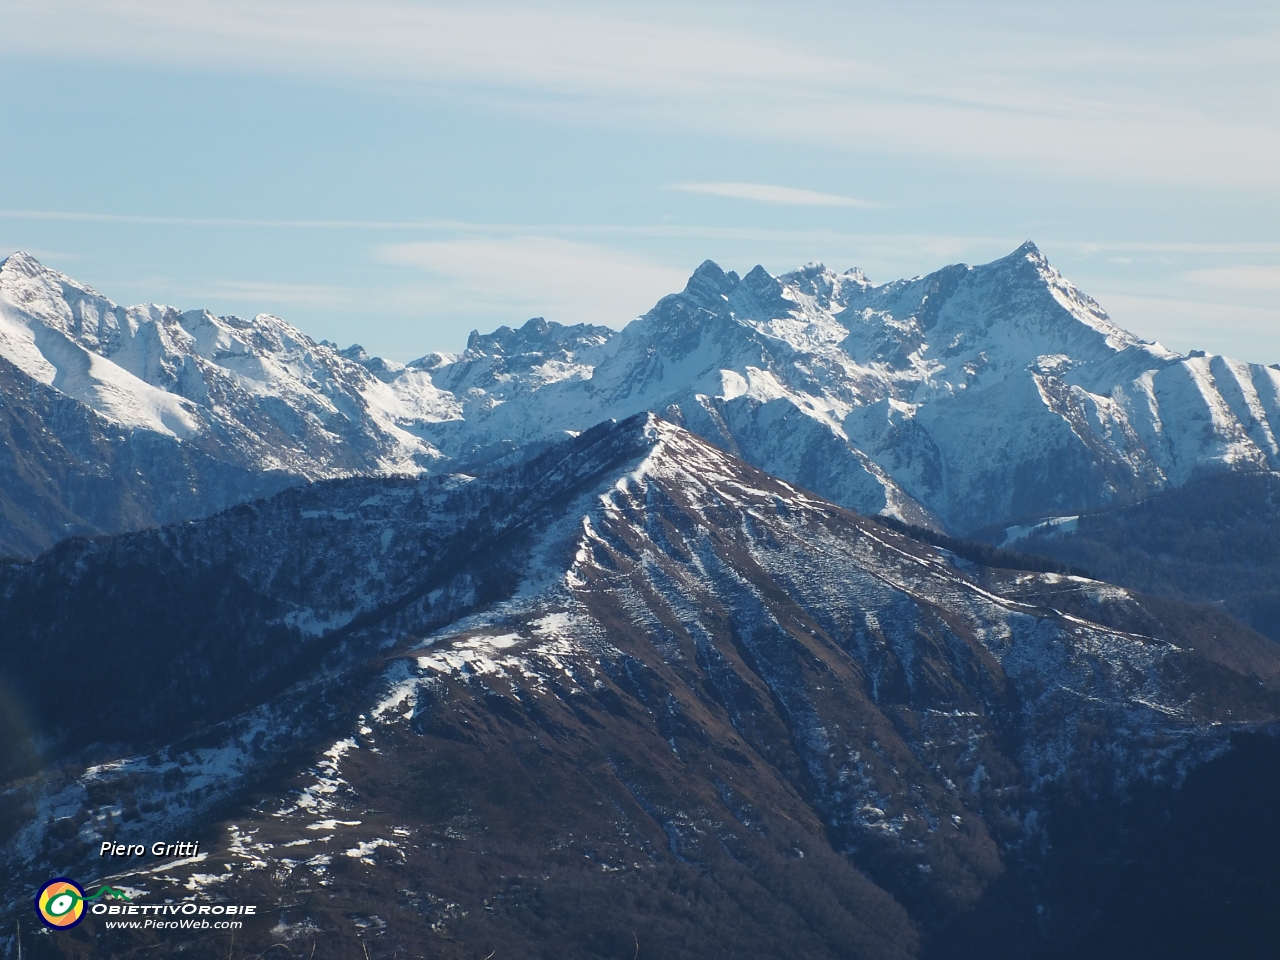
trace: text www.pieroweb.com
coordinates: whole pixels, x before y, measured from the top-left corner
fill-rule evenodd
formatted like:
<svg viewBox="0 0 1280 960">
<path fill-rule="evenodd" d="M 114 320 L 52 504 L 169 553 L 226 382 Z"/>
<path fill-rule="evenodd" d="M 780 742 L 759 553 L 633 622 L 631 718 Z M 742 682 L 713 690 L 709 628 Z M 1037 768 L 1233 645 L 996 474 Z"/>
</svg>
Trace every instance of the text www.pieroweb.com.
<svg viewBox="0 0 1280 960">
<path fill-rule="evenodd" d="M 243 928 L 243 920 L 225 918 L 237 914 L 244 916 L 256 914 L 257 905 L 201 905 L 186 903 L 145 905 L 97 904 L 90 910 L 93 915 L 106 915 L 102 921 L 105 929 L 126 930 L 237 930 Z M 107 919 L 106 917 L 124 916 L 130 918 L 140 914 L 140 919 Z"/>
<path fill-rule="evenodd" d="M 233 930 L 243 929 L 243 922 L 238 920 L 218 920 L 185 918 L 174 920 L 167 920 L 152 918 L 139 920 L 126 920 L 104 921 L 105 928 L 111 930 Z"/>
</svg>

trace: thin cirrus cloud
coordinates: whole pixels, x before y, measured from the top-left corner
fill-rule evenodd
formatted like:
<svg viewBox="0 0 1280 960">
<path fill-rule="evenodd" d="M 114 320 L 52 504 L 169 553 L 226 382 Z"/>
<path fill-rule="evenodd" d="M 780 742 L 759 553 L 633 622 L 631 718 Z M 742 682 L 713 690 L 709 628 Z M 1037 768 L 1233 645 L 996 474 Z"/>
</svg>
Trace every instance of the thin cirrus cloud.
<svg viewBox="0 0 1280 960">
<path fill-rule="evenodd" d="M 1229 290 L 1237 290 L 1263 292 L 1280 292 L 1280 265 L 1245 265 L 1194 270 L 1187 274 L 1188 279 L 1200 285 Z"/>
<path fill-rule="evenodd" d="M 11 54 L 168 65 L 171 69 L 283 73 L 339 82 L 370 84 L 492 108 L 559 116 L 596 125 L 738 136 L 787 146 L 819 144 L 855 152 L 983 161 L 1091 178 L 1280 190 L 1280 140 L 1273 100 L 1257 93 L 1274 85 L 1277 25 L 1274 2 L 1242 0 L 1231 15 L 1211 16 L 1188 2 L 1160 8 L 1160 29 L 1151 29 L 1149 10 L 1124 11 L 1096 0 L 1076 0 L 1088 15 L 1045 17 L 1038 8 L 984 0 L 960 20 L 926 3 L 887 4 L 856 9 L 824 3 L 808 4 L 805 13 L 821 30 L 796 30 L 805 15 L 776 5 L 746 3 L 730 15 L 724 4 L 586 3 L 555 0 L 542 4 L 320 0 L 8 0 L 0 50 Z"/>
<path fill-rule="evenodd" d="M 667 189 L 698 194 L 703 194 L 782 205 L 872 208 L 880 205 L 871 202 L 846 196 L 790 187 L 740 182 L 706 182 L 702 183 L 686 183 L 670 185 Z"/>
<path fill-rule="evenodd" d="M 390 265 L 415 268 L 431 275 L 439 297 L 437 307 L 464 314 L 501 311 L 515 318 L 537 314 L 564 323 L 586 322 L 620 327 L 666 294 L 684 287 L 685 273 L 621 251 L 599 246 L 546 237 L 512 237 L 508 238 L 471 238 L 389 244 L 378 248 L 379 259 Z"/>
<path fill-rule="evenodd" d="M 343 288 L 331 285 L 278 283 L 240 280 L 215 280 L 197 290 L 217 300 L 258 304 L 333 307 L 348 306 L 351 299 L 349 292 Z"/>
<path fill-rule="evenodd" d="M 1212 352 L 1255 363 L 1276 363 L 1277 357 L 1270 332 L 1274 326 L 1274 311 L 1268 308 L 1226 301 L 1200 300 L 1189 297 L 1172 297 L 1155 294 L 1137 294 L 1102 289 L 1091 291 L 1097 300 L 1104 305 L 1115 322 L 1139 336 L 1154 339 L 1175 350 L 1208 349 Z M 1213 338 L 1206 339 L 1206 331 L 1212 324 Z"/>
</svg>

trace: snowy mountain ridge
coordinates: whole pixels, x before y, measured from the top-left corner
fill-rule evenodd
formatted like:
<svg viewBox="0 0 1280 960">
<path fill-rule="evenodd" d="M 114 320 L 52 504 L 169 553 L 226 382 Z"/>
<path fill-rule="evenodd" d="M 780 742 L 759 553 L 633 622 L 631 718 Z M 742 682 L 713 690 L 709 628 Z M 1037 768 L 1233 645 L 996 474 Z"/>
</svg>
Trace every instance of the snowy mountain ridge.
<svg viewBox="0 0 1280 960">
<path fill-rule="evenodd" d="M 1006 257 L 982 266 L 952 265 L 923 277 L 874 285 L 857 270 L 839 274 L 815 263 L 774 278 L 759 266 L 742 277 L 707 260 L 685 286 L 620 331 L 587 323 L 568 327 L 541 319 L 472 337 L 461 354 L 434 353 L 405 365 L 313 340 L 278 318 L 262 314 L 250 321 L 152 305 L 126 309 L 20 253 L 0 263 L 0 357 L 115 422 L 175 438 L 240 468 L 282 471 L 303 480 L 357 474 L 432 473 L 497 465 L 608 419 L 655 411 L 765 470 L 852 508 L 962 533 L 1024 518 L 1080 512 L 1182 484 L 1199 471 L 1279 469 L 1280 370 L 1197 353 L 1183 357 L 1118 328 L 1097 303 L 1074 287 L 1028 242 Z"/>
<path fill-rule="evenodd" d="M 31 256 L 18 252 L 0 263 L 0 353 L 37 381 L 49 384 L 121 424 L 160 433 L 198 444 L 228 460 L 262 470 L 285 470 L 313 479 L 357 473 L 417 472 L 438 456 L 427 443 L 401 429 L 395 421 L 451 415 L 449 403 L 426 385 L 414 392 L 412 409 L 367 370 L 274 316 L 262 313 L 250 321 L 152 304 L 121 308 L 91 288 L 42 266 Z"/>
</svg>

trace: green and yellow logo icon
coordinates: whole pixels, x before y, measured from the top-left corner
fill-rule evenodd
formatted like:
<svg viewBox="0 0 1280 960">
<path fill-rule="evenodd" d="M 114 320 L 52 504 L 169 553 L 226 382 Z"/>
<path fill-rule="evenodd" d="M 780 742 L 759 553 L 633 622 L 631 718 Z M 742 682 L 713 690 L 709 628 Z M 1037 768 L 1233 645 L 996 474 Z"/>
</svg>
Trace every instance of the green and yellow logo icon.
<svg viewBox="0 0 1280 960">
<path fill-rule="evenodd" d="M 57 878 L 45 884 L 35 898 L 35 907 L 42 921 L 49 926 L 59 929 L 74 927 L 83 917 L 85 899 L 84 890 L 76 882 L 66 878 Z"/>
<path fill-rule="evenodd" d="M 46 925 L 55 929 L 67 929 L 73 927 L 82 920 L 85 909 L 85 903 L 106 896 L 112 899 L 130 899 L 123 890 L 104 885 L 92 896 L 86 896 L 83 888 L 76 882 L 67 878 L 55 878 L 44 885 L 37 894 L 34 902 L 37 913 Z"/>
</svg>

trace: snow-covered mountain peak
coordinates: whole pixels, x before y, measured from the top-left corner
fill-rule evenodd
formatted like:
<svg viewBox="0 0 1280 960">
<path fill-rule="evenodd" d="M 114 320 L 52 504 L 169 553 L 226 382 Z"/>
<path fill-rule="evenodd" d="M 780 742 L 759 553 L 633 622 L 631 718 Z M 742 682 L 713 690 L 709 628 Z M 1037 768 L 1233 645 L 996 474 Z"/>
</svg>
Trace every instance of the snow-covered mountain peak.
<svg viewBox="0 0 1280 960">
<path fill-rule="evenodd" d="M 820 310 L 836 313 L 846 305 L 851 291 L 863 292 L 873 286 L 859 268 L 853 268 L 842 274 L 837 273 L 819 262 L 812 262 L 799 269 L 780 275 L 779 280 L 792 296 L 798 295 L 805 298 Z"/>
<path fill-rule="evenodd" d="M 0 302 L 6 302 L 29 312 L 66 333 L 74 335 L 87 319 L 91 325 L 97 314 L 115 311 L 116 305 L 92 288 L 46 266 L 25 251 L 17 251 L 0 263 Z M 91 338 L 95 331 L 87 331 Z"/>
<path fill-rule="evenodd" d="M 1014 251 L 1007 257 L 1014 258 L 1022 257 L 1029 261 L 1043 264 L 1047 264 L 1047 260 L 1032 239 L 1027 239 Z"/>
<path fill-rule="evenodd" d="M 0 260 L 0 276 L 6 275 L 34 277 L 49 271 L 34 257 L 25 251 L 19 250 Z"/>
<path fill-rule="evenodd" d="M 682 293 L 686 297 L 692 298 L 703 304 L 713 304 L 719 299 L 726 299 L 741 280 L 734 271 L 725 272 L 715 261 L 709 259 L 702 262 L 691 275 Z"/>
<path fill-rule="evenodd" d="M 1216 396 L 1219 378 L 1179 364 L 1180 357 L 1115 327 L 1100 305 L 1073 287 L 1030 241 L 1000 260 L 976 267 L 957 263 L 920 278 L 872 285 L 859 270 L 839 274 L 816 262 L 775 277 L 759 265 L 741 277 L 709 260 L 698 266 L 686 285 L 616 334 L 598 327 L 599 342 L 540 321 L 474 338 L 465 353 L 413 363 L 462 402 L 462 418 L 427 430 L 434 444 L 461 461 L 509 454 L 523 444 L 584 430 L 604 417 L 623 419 L 640 410 L 654 410 L 773 473 L 850 506 L 968 530 L 994 515 L 1030 513 L 1062 495 L 1061 471 L 1076 475 L 1082 500 L 1103 502 L 1184 478 L 1188 463 L 1258 462 L 1272 456 L 1269 429 L 1225 425 L 1270 419 L 1277 395 L 1267 376 L 1250 369 L 1239 402 Z M 1166 408 L 1197 424 L 1184 430 L 1162 423 Z"/>
<path fill-rule="evenodd" d="M 741 498 L 757 499 L 782 498 L 794 510 L 818 502 L 786 482 L 758 471 L 744 472 L 742 462 L 701 437 L 653 414 L 619 424 L 622 429 L 630 426 L 638 432 L 639 442 L 648 444 L 648 451 L 643 460 L 626 478 L 615 485 L 615 491 L 638 496 L 630 484 L 658 480 L 670 489 L 678 489 L 690 503 L 700 503 L 709 495 L 722 500 L 744 502 Z M 604 499 L 607 507 L 611 501 L 609 494 Z"/>
<path fill-rule="evenodd" d="M 82 289 L 89 289 L 74 282 L 64 275 L 44 265 L 36 258 L 26 251 L 19 250 L 0 260 L 0 277 L 9 280 L 15 277 L 54 279 L 67 282 Z"/>
</svg>

